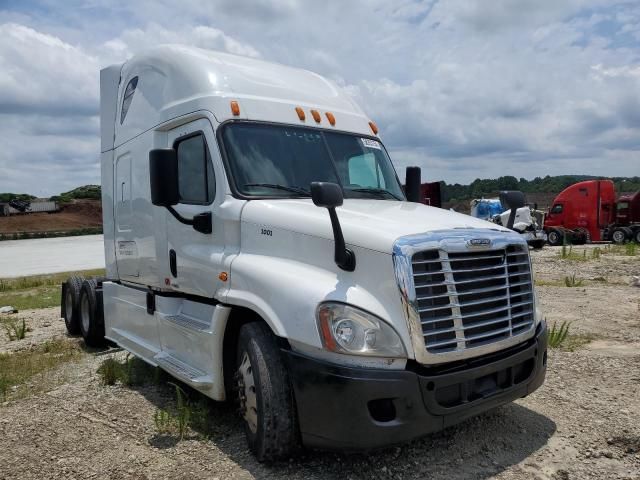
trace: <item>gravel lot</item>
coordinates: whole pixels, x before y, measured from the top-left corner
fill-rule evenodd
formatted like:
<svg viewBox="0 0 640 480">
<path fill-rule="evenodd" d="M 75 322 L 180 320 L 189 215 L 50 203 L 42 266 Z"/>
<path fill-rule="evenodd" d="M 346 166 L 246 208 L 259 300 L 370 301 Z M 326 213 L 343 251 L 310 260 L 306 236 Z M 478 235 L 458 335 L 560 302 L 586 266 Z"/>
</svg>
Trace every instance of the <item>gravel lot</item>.
<svg viewBox="0 0 640 480">
<path fill-rule="evenodd" d="M 87 478 L 142 479 L 178 478 L 239 479 L 264 478 L 315 479 L 477 479 L 640 479 L 640 288 L 629 286 L 632 275 L 640 275 L 640 256 L 604 255 L 598 260 L 568 261 L 558 259 L 559 249 L 549 248 L 533 253 L 534 269 L 541 286 L 537 290 L 550 323 L 572 321 L 571 332 L 587 343 L 572 351 L 551 350 L 546 384 L 533 395 L 452 428 L 407 445 L 374 453 L 345 456 L 331 453 L 306 453 L 298 458 L 272 466 L 259 465 L 246 450 L 243 433 L 232 406 L 210 403 L 212 422 L 207 440 L 188 435 L 183 441 L 156 434 L 153 413 L 174 397 L 170 388 L 154 386 L 130 387 L 101 385 L 95 371 L 106 357 L 125 353 L 85 354 L 79 363 L 67 365 L 63 383 L 52 391 L 0 405 L 0 479 Z M 32 329 L 25 340 L 10 342 L 0 333 L 0 351 L 24 349 L 65 333 L 57 308 L 18 313 Z M 574 274 L 587 282 L 579 288 L 563 287 L 565 276 Z"/>
</svg>

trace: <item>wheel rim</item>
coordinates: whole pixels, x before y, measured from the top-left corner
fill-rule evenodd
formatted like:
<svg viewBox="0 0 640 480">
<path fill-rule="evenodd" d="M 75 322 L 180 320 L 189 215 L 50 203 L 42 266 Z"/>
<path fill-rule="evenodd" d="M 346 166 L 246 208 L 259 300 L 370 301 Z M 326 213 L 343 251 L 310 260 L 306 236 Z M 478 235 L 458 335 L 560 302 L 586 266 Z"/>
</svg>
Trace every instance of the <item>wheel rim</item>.
<svg viewBox="0 0 640 480">
<path fill-rule="evenodd" d="M 551 232 L 548 237 L 550 243 L 557 243 L 558 239 L 558 234 L 554 232 Z"/>
<path fill-rule="evenodd" d="M 613 233 L 613 241 L 616 243 L 623 243 L 625 238 L 624 233 L 620 231 L 617 231 Z"/>
<path fill-rule="evenodd" d="M 83 295 L 81 301 L 81 319 L 82 325 L 84 332 L 88 332 L 90 324 L 90 319 L 89 315 L 90 309 L 88 298 L 86 295 Z"/>
<path fill-rule="evenodd" d="M 251 362 L 248 354 L 245 350 L 242 357 L 242 360 L 238 369 L 238 385 L 240 404 L 240 409 L 243 417 L 252 433 L 256 434 L 258 422 L 257 400 L 255 384 Z"/>
<path fill-rule="evenodd" d="M 73 310 L 73 299 L 72 295 L 70 291 L 67 291 L 65 297 L 65 317 L 68 323 L 72 320 Z"/>
</svg>

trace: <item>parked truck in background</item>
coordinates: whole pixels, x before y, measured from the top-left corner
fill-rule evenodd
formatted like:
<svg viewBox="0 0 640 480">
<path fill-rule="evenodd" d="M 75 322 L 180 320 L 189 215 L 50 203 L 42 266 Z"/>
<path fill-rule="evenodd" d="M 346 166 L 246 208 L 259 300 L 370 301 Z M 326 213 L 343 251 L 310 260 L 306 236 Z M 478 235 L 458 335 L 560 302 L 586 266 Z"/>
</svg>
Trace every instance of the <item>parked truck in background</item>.
<svg viewBox="0 0 640 480">
<path fill-rule="evenodd" d="M 502 198 L 481 198 L 479 199 L 473 199 L 470 203 L 470 215 L 476 218 L 487 220 L 499 225 L 506 226 L 520 234 L 526 240 L 529 245 L 535 249 L 542 249 L 547 241 L 547 236 L 543 228 L 545 213 L 537 209 L 537 205 L 526 205 L 515 209 L 515 215 L 512 224 L 508 225 L 511 219 L 511 207 L 503 203 Z"/>
<path fill-rule="evenodd" d="M 91 346 L 111 341 L 213 399 L 238 401 L 249 447 L 261 462 L 289 456 L 299 446 L 345 450 L 370 449 L 413 439 L 534 392 L 543 382 L 546 369 L 546 326 L 536 298 L 527 243 L 514 231 L 464 215 L 423 205 L 418 195 L 405 196 L 376 126 L 338 86 L 313 73 L 257 60 L 180 46 L 162 46 L 101 70 L 101 166 L 106 278 L 95 279 L 70 278 L 63 286 L 62 311 L 69 333 L 80 333 Z"/>
<path fill-rule="evenodd" d="M 630 195 L 621 196 L 617 201 L 614 183 L 610 180 L 589 180 L 576 183 L 568 187 L 556 196 L 545 219 L 545 227 L 550 245 L 561 245 L 566 241 L 570 243 L 583 243 L 588 242 L 611 241 L 621 244 L 631 240 L 640 243 L 640 192 Z"/>
</svg>

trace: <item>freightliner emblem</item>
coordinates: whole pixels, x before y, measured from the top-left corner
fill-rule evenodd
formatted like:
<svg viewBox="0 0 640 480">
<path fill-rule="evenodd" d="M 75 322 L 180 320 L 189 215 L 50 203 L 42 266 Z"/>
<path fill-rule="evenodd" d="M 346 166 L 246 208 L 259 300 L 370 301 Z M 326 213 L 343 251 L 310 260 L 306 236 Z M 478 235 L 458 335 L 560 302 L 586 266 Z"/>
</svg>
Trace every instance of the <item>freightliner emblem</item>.
<svg viewBox="0 0 640 480">
<path fill-rule="evenodd" d="M 487 238 L 475 238 L 467 241 L 467 246 L 470 247 L 487 247 L 491 245 L 491 240 Z"/>
</svg>

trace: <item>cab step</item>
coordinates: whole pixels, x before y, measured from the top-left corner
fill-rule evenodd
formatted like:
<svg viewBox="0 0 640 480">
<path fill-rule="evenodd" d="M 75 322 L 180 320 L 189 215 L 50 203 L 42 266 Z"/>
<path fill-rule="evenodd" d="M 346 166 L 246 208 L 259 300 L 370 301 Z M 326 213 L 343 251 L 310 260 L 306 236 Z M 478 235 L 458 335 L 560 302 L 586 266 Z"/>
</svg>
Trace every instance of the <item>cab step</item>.
<svg viewBox="0 0 640 480">
<path fill-rule="evenodd" d="M 154 360 L 159 366 L 167 371 L 174 376 L 182 380 L 195 388 L 201 389 L 213 386 L 213 378 L 205 372 L 202 371 L 187 364 L 165 352 L 161 352 L 154 356 Z"/>
<path fill-rule="evenodd" d="M 192 316 L 187 315 L 183 313 L 180 313 L 175 315 L 164 315 L 165 319 L 170 322 L 181 327 L 202 332 L 211 333 L 211 327 L 210 323 L 201 320 Z"/>
</svg>

